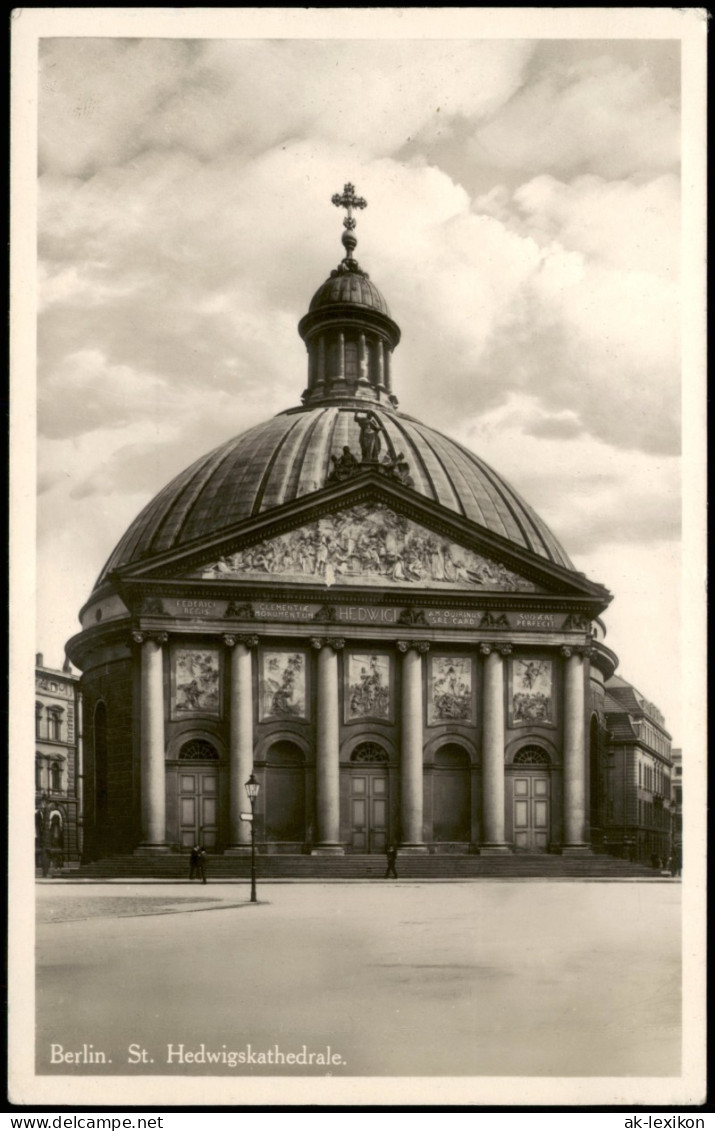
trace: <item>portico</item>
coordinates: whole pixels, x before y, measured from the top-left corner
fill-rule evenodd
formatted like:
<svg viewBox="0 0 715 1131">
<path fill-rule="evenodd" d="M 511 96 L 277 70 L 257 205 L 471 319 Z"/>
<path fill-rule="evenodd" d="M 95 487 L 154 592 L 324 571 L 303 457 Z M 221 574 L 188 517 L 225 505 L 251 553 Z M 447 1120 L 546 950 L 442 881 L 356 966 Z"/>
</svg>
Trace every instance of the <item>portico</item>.
<svg viewBox="0 0 715 1131">
<path fill-rule="evenodd" d="M 227 688 L 214 719 L 204 719 L 205 742 L 224 772 L 215 779 L 228 796 L 217 799 L 218 828 L 216 850 L 240 854 L 250 849 L 250 825 L 242 819 L 244 783 L 254 771 L 262 784 L 258 813 L 259 842 L 269 851 L 305 850 L 322 856 L 383 849 L 386 842 L 397 843 L 402 853 L 443 852 L 438 826 L 463 830 L 450 848 L 495 855 L 515 851 L 587 852 L 585 702 L 591 660 L 599 656 L 595 644 L 539 642 L 535 661 L 534 637 L 475 641 L 450 633 L 452 639 L 396 638 L 384 630 L 367 641 L 354 605 L 354 635 L 305 636 L 295 630 L 276 646 L 273 633 L 220 633 L 186 634 L 185 625 L 174 623 L 171 631 L 134 631 L 133 643 L 140 653 L 141 789 L 142 853 L 161 852 L 182 839 L 177 823 L 193 778 L 186 776 L 197 756 L 196 742 L 180 745 L 184 727 L 178 727 L 164 688 L 172 686 L 172 668 L 186 651 L 203 650 L 215 658 L 217 678 Z M 278 740 L 285 764 L 287 742 L 296 750 L 291 782 L 301 781 L 301 802 L 292 833 L 300 842 L 270 843 L 271 806 L 279 803 L 276 782 L 265 779 Z M 525 728 L 513 715 L 514 664 L 550 672 L 552 705 L 540 724 Z M 296 694 L 293 714 L 282 719 L 279 733 L 270 712 L 261 708 L 262 672 L 285 659 L 303 673 L 303 690 Z M 436 718 L 434 704 L 444 679 L 434 673 L 459 669 L 471 704 L 462 711 L 463 718 Z M 471 811 L 471 802 L 459 797 L 474 780 L 476 806 L 467 827 L 456 811 Z M 371 682 L 385 692 L 379 706 L 358 697 Z M 167 807 L 167 796 L 183 789 L 183 796 Z M 439 774 L 445 764 L 453 766 L 451 779 Z M 445 783 L 462 781 L 462 792 Z M 452 750 L 451 758 L 439 757 L 440 750 Z M 354 681 L 354 670 L 360 670 L 362 683 Z"/>
</svg>

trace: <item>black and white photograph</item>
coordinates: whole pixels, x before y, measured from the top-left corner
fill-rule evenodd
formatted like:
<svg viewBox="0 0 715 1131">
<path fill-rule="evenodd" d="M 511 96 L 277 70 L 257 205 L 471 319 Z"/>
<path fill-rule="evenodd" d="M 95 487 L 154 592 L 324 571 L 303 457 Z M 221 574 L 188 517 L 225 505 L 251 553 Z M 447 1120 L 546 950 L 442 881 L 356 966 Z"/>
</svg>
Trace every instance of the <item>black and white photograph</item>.
<svg viewBox="0 0 715 1131">
<path fill-rule="evenodd" d="M 705 649 L 704 92 L 706 15 L 697 9 L 63 9 L 17 9 L 13 23 L 11 406 L 10 1101 L 22 1105 L 481 1104 L 696 1104 L 704 1100 Z"/>
</svg>

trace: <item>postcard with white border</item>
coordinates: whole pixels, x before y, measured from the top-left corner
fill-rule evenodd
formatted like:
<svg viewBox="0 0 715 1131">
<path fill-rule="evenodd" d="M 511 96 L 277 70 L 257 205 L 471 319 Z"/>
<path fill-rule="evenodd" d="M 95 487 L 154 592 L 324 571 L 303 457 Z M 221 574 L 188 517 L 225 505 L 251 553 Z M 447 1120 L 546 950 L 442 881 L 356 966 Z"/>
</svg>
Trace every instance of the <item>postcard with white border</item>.
<svg viewBox="0 0 715 1131">
<path fill-rule="evenodd" d="M 13 11 L 11 498 L 10 976 L 9 1101 L 18 1107 L 245 1105 L 690 1105 L 704 1102 L 705 740 L 705 12 L 695 9 L 68 9 Z"/>
</svg>

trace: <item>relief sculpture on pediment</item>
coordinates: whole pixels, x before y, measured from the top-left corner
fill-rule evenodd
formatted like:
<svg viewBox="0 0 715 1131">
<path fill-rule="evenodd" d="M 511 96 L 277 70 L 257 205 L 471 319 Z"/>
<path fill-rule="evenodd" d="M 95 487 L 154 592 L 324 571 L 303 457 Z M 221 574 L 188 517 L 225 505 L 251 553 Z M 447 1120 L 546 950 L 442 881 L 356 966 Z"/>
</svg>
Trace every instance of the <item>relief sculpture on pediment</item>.
<svg viewBox="0 0 715 1131">
<path fill-rule="evenodd" d="M 223 557 L 199 572 L 202 578 L 220 579 L 273 577 L 298 582 L 318 582 L 329 587 L 335 584 L 406 586 L 534 592 L 535 585 L 498 563 L 452 541 L 383 506 L 356 506 L 316 520 L 298 529 L 258 543 Z"/>
</svg>

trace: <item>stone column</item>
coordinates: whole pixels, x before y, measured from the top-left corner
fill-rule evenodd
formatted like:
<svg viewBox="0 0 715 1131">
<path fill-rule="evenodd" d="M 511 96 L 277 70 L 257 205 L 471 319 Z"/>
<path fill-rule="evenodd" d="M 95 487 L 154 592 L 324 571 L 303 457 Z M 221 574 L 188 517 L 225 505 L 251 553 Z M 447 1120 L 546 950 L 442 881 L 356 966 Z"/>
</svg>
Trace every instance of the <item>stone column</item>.
<svg viewBox="0 0 715 1131">
<path fill-rule="evenodd" d="M 400 853 L 427 852 L 423 839 L 423 710 L 422 655 L 430 649 L 427 642 L 397 641 L 398 650 L 403 653 L 402 666 L 401 757 L 401 836 Z"/>
<path fill-rule="evenodd" d="M 511 651 L 511 645 L 485 644 L 481 644 L 481 651 L 485 658 L 483 673 L 483 703 L 482 707 L 483 729 L 482 769 L 483 777 L 483 842 L 480 850 L 482 854 L 501 854 L 509 851 L 504 834 L 505 807 L 504 786 L 505 765 L 504 716 L 504 659 Z"/>
<path fill-rule="evenodd" d="M 564 838 L 563 853 L 568 854 L 581 854 L 591 850 L 585 839 L 585 821 L 586 817 L 585 796 L 586 771 L 585 756 L 585 698 L 583 649 L 563 646 L 560 651 L 565 660 L 564 683 Z"/>
<path fill-rule="evenodd" d="M 254 717 L 252 663 L 251 649 L 258 645 L 258 637 L 225 635 L 224 642 L 231 651 L 229 710 L 229 854 L 242 854 L 250 852 L 251 838 L 251 827 L 249 822 L 240 820 L 240 814 L 251 810 L 245 791 L 245 784 L 253 769 L 253 721 Z"/>
<path fill-rule="evenodd" d="M 376 360 L 377 364 L 376 369 L 377 386 L 378 390 L 383 391 L 385 387 L 384 380 L 384 370 L 385 366 L 384 357 L 384 345 L 382 340 L 378 338 L 376 345 Z"/>
<path fill-rule="evenodd" d="M 142 842 L 137 851 L 141 853 L 163 852 L 168 850 L 166 839 L 166 805 L 163 662 L 163 645 L 168 639 L 166 632 L 150 636 L 140 633 L 133 633 L 133 640 L 141 646 L 140 762 L 141 822 Z"/>
<path fill-rule="evenodd" d="M 344 850 L 340 840 L 339 751 L 339 689 L 337 651 L 344 647 L 344 639 L 335 639 L 312 638 L 311 645 L 318 650 L 316 749 L 316 808 L 317 834 L 313 854 L 336 855 L 343 854 Z"/>
<path fill-rule="evenodd" d="M 391 362 L 391 351 L 388 349 L 384 349 L 384 378 L 385 390 L 389 395 L 392 391 Z"/>
<path fill-rule="evenodd" d="M 325 340 L 323 334 L 318 338 L 317 359 L 316 392 L 322 393 L 325 387 L 326 375 L 326 359 Z"/>
<path fill-rule="evenodd" d="M 369 387 L 370 382 L 369 377 L 368 350 L 365 333 L 361 332 L 358 339 L 358 369 L 359 377 L 358 384 L 362 387 Z"/>
</svg>

